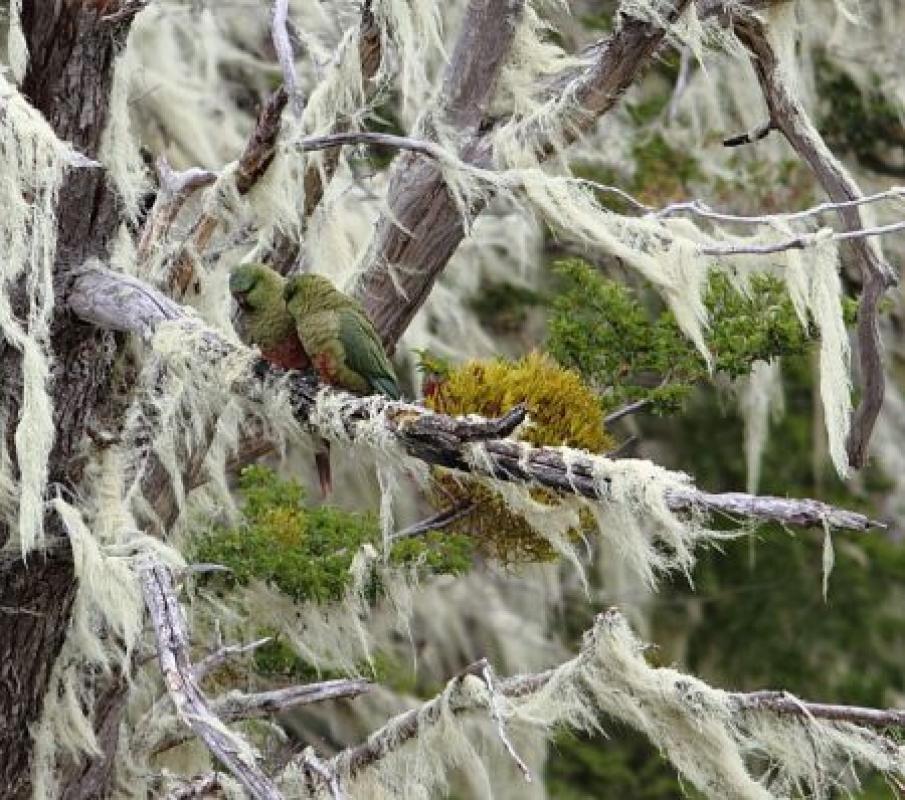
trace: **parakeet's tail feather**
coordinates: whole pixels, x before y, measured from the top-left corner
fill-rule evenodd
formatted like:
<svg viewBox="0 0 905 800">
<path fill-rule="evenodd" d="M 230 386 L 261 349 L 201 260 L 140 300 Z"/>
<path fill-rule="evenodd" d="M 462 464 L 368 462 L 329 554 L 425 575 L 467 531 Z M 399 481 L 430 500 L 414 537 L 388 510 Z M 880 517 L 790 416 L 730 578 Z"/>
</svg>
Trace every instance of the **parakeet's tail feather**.
<svg viewBox="0 0 905 800">
<path fill-rule="evenodd" d="M 327 440 L 321 439 L 317 444 L 318 448 L 315 453 L 315 460 L 322 497 L 326 498 L 332 493 L 332 476 L 329 443 Z"/>
<path fill-rule="evenodd" d="M 399 400 L 401 395 L 400 390 L 396 382 L 389 376 L 377 376 L 372 379 L 372 384 L 375 389 L 392 400 Z"/>
</svg>

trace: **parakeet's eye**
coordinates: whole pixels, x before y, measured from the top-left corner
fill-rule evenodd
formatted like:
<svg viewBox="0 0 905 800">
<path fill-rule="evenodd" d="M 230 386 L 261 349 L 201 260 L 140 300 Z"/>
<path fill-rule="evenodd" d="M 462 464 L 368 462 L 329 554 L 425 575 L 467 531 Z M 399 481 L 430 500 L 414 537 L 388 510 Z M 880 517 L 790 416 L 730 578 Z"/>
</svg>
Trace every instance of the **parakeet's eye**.
<svg viewBox="0 0 905 800">
<path fill-rule="evenodd" d="M 238 307 L 243 311 L 251 311 L 252 306 L 248 298 L 248 292 L 233 291 L 233 296 Z"/>
</svg>

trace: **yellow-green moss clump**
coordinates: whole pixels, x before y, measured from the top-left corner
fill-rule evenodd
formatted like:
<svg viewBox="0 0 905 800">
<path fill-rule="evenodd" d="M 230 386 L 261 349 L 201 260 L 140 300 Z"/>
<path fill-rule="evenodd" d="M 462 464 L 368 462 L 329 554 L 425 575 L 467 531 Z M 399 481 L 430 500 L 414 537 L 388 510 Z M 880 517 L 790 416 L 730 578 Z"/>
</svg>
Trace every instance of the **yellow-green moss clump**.
<svg viewBox="0 0 905 800">
<path fill-rule="evenodd" d="M 604 413 L 599 398 L 574 371 L 564 368 L 544 354 L 533 353 L 518 361 L 488 360 L 470 361 L 452 369 L 439 386 L 425 401 L 432 409 L 453 415 L 476 414 L 491 417 L 503 414 L 520 402 L 526 406 L 530 421 L 519 431 L 519 438 L 533 445 L 567 446 L 597 453 L 613 449 L 613 441 L 604 429 Z M 477 551 L 505 563 L 551 560 L 557 556 L 549 542 L 532 529 L 523 516 L 510 509 L 499 494 L 475 481 L 438 473 L 434 498 L 440 507 L 471 500 L 477 509 L 452 528 L 473 538 Z M 548 490 L 534 489 L 531 496 L 541 503 L 554 504 L 557 496 Z"/>
</svg>

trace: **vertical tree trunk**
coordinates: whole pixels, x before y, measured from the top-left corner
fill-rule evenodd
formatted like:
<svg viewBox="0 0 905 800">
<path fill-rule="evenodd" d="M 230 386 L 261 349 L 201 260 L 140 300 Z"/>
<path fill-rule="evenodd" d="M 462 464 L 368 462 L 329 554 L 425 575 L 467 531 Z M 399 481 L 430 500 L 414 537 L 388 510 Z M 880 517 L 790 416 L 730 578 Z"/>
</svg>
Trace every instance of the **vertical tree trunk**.
<svg viewBox="0 0 905 800">
<path fill-rule="evenodd" d="M 82 168 L 69 172 L 60 191 L 58 237 L 54 282 L 58 300 L 52 335 L 54 357 L 52 384 L 56 437 L 50 465 L 51 482 L 75 490 L 81 482 L 81 461 L 74 456 L 82 444 L 86 425 L 99 414 L 99 400 L 108 397 L 111 368 L 118 346 L 113 336 L 77 322 L 62 309 L 71 271 L 91 255 L 102 255 L 119 222 L 117 203 L 103 170 Z M 28 728 L 39 718 L 52 670 L 69 625 L 76 585 L 69 547 L 57 547 L 46 553 L 32 553 L 27 561 L 7 559 L 0 566 L 0 798 L 30 797 L 33 742 Z M 101 18 L 119 8 L 117 0 L 25 0 L 21 17 L 31 59 L 22 90 L 31 103 L 42 112 L 57 134 L 90 158 L 97 155 L 106 118 L 114 58 L 126 35 L 130 19 L 108 22 Z M 20 358 L 11 347 L 0 350 L 0 371 L 8 429 L 3 433 L 11 443 L 21 395 Z M 49 536 L 62 534 L 59 523 L 49 516 L 45 526 Z M 26 309 L 24 295 L 15 305 L 19 316 Z M 10 531 L 0 528 L 0 542 L 7 539 Z"/>
</svg>

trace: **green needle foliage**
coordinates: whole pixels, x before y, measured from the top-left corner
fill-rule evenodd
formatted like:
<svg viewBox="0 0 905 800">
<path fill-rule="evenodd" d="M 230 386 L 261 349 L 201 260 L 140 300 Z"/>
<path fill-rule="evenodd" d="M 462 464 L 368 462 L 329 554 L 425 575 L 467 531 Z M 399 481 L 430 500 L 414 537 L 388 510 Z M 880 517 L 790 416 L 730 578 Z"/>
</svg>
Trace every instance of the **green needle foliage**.
<svg viewBox="0 0 905 800">
<path fill-rule="evenodd" d="M 257 579 L 266 581 L 296 601 L 327 602 L 341 600 L 349 584 L 352 559 L 360 547 L 368 542 L 378 547 L 382 537 L 374 515 L 352 513 L 328 506 L 315 508 L 304 505 L 304 490 L 296 481 L 280 479 L 272 470 L 262 466 L 251 466 L 242 471 L 238 488 L 244 500 L 242 523 L 235 527 L 216 525 L 200 534 L 195 541 L 192 556 L 196 561 L 217 563 L 229 568 L 230 573 L 210 575 L 207 580 L 220 583 L 224 589 Z M 416 564 L 433 573 L 460 573 L 471 565 L 470 543 L 466 537 L 434 534 L 399 541 L 392 548 L 389 561 L 401 565 Z M 371 593 L 375 599 L 380 588 L 375 582 Z"/>
<path fill-rule="evenodd" d="M 556 267 L 565 287 L 555 300 L 549 324 L 548 351 L 563 365 L 576 370 L 605 395 L 608 408 L 647 398 L 657 413 L 675 412 L 696 385 L 710 377 L 704 360 L 691 342 L 682 334 L 671 312 L 665 309 L 653 316 L 626 285 L 601 277 L 597 271 L 578 259 L 560 262 Z M 747 296 L 735 290 L 724 275 L 713 275 L 705 299 L 712 321 L 707 342 L 714 357 L 715 369 L 736 378 L 749 372 L 754 361 L 805 353 L 809 346 L 809 332 L 802 328 L 780 280 L 767 276 L 754 276 Z M 847 314 L 854 314 L 853 304 L 847 307 Z"/>
</svg>

